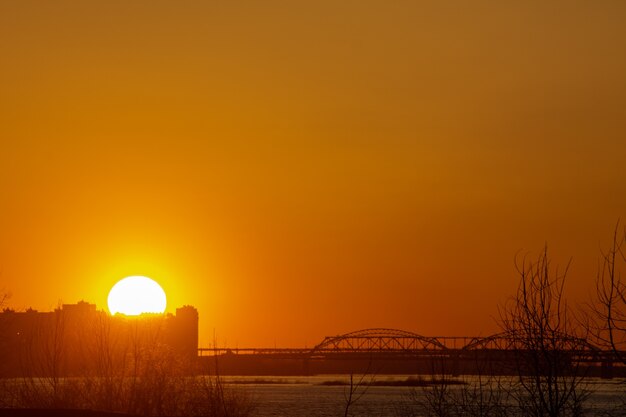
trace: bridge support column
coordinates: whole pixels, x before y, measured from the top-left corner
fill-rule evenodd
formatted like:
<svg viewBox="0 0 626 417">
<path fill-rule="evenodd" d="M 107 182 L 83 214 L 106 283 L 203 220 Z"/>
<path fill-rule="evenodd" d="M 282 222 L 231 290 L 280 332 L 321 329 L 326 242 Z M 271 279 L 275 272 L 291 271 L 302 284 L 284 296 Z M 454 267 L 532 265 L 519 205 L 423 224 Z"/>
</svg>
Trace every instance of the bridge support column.
<svg viewBox="0 0 626 417">
<path fill-rule="evenodd" d="M 607 361 L 602 361 L 601 366 L 601 378 L 604 379 L 612 379 L 613 377 L 613 361 L 605 360 Z"/>
<path fill-rule="evenodd" d="M 460 374 L 460 354 L 459 352 L 455 352 L 452 356 L 452 366 L 451 373 L 453 377 L 458 377 Z"/>
</svg>

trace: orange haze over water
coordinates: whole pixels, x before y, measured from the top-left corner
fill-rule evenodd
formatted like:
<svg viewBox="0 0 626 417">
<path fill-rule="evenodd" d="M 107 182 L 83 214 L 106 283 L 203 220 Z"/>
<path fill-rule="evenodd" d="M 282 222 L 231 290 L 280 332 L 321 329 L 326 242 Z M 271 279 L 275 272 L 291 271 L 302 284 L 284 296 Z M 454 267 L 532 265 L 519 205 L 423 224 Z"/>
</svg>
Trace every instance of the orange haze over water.
<svg viewBox="0 0 626 417">
<path fill-rule="evenodd" d="M 626 3 L 622 1 L 491 2 L 274 1 L 264 2 L 181 1 L 21 1 L 0 3 L 0 288 L 11 293 L 10 307 L 46 310 L 83 299 L 105 309 L 108 290 L 122 277 L 141 274 L 157 280 L 168 295 L 168 312 L 186 303 L 199 308 L 201 344 L 210 344 L 215 330 L 218 342 L 232 346 L 311 346 L 326 336 L 369 327 L 393 327 L 428 335 L 484 335 L 494 332 L 498 306 L 516 287 L 513 259 L 517 251 L 537 253 L 547 241 L 555 262 L 563 265 L 573 256 L 569 294 L 577 302 L 588 301 L 600 246 L 607 244 L 617 218 L 626 214 Z"/>
</svg>

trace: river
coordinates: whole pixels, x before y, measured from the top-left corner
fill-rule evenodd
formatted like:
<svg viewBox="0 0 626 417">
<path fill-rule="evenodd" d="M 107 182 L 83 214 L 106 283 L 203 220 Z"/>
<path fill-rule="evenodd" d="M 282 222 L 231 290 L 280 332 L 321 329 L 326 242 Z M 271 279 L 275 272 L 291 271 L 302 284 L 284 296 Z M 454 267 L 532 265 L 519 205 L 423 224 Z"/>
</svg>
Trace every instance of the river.
<svg viewBox="0 0 626 417">
<path fill-rule="evenodd" d="M 323 376 L 297 377 L 228 377 L 223 380 L 235 390 L 243 390 L 257 405 L 255 416 L 261 417 L 327 417 L 344 416 L 346 397 L 349 393 L 349 386 L 337 384 L 349 382 L 349 377 L 342 375 L 325 375 Z M 363 392 L 362 396 L 350 409 L 350 416 L 401 417 L 409 416 L 418 417 L 425 414 L 416 404 L 416 400 L 424 400 L 424 389 L 420 387 L 382 386 L 370 386 L 356 391 L 357 396 Z M 597 379 L 588 379 L 584 386 L 592 392 L 585 404 L 586 415 L 599 416 L 615 410 L 626 397 L 626 381 L 622 379 L 605 380 Z M 395 376 L 379 375 L 374 378 L 375 382 L 391 383 L 406 380 L 407 376 Z M 468 377 L 464 380 L 473 387 L 477 382 L 476 377 Z M 450 386 L 450 390 L 463 390 L 463 386 Z"/>
</svg>

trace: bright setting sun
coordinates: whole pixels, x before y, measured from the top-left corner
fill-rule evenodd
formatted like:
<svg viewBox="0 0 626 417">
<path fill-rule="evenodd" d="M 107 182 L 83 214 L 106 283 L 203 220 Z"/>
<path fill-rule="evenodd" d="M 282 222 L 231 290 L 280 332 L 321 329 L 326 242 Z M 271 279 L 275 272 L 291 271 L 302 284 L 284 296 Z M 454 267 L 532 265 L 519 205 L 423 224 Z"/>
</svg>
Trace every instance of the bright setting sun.
<svg viewBox="0 0 626 417">
<path fill-rule="evenodd" d="M 166 306 L 166 297 L 165 293 L 159 284 L 155 281 L 147 277 L 141 276 L 131 276 L 118 281 L 111 289 L 108 296 L 108 307 L 111 315 L 118 313 L 131 316 L 138 315 L 145 313 L 164 313 Z"/>
</svg>

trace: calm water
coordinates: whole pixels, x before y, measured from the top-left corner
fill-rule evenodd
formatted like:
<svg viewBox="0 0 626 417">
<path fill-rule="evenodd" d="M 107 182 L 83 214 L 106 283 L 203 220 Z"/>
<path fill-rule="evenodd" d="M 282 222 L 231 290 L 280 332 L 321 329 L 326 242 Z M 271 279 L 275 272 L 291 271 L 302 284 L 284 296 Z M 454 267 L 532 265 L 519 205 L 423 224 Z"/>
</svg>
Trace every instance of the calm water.
<svg viewBox="0 0 626 417">
<path fill-rule="evenodd" d="M 326 386 L 321 384 L 328 381 L 349 381 L 346 375 L 324 375 L 326 376 L 302 377 L 235 377 L 225 378 L 225 382 L 232 383 L 235 389 L 241 389 L 251 395 L 258 407 L 256 415 L 260 417 L 288 416 L 293 417 L 303 416 L 310 417 L 343 416 L 346 401 L 345 396 L 350 388 L 343 386 Z M 402 387 L 389 387 L 371 386 L 351 409 L 350 416 L 398 417 L 406 414 L 407 406 L 416 412 L 408 395 L 413 391 L 419 396 L 423 395 L 422 388 Z M 609 380 L 589 379 L 588 388 L 594 392 L 587 403 L 588 415 L 593 416 L 603 415 L 605 411 L 610 411 L 621 404 L 621 399 L 626 397 L 626 381 L 619 379 Z M 394 380 L 405 380 L 407 376 L 382 376 L 378 375 L 375 381 Z M 476 383 L 476 379 L 466 378 L 469 383 Z"/>
</svg>

